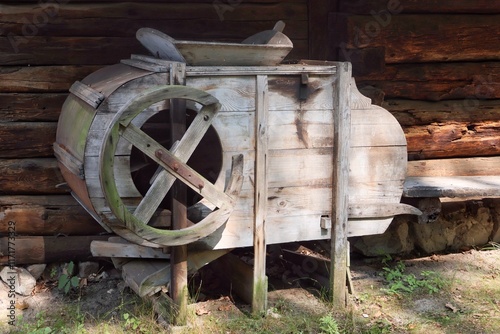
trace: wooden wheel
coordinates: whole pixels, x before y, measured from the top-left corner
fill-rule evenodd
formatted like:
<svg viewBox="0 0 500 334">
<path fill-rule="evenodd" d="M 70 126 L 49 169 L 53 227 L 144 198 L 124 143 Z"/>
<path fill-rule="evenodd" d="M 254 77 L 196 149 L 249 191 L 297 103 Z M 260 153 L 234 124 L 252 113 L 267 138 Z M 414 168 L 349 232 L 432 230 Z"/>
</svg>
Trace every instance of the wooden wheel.
<svg viewBox="0 0 500 334">
<path fill-rule="evenodd" d="M 224 193 L 189 166 L 186 163 L 210 126 L 220 107 L 217 99 L 205 92 L 189 87 L 172 85 L 154 87 L 143 92 L 128 103 L 118 112 L 114 121 L 106 133 L 101 153 L 100 174 L 104 195 L 111 211 L 117 219 L 109 223 L 111 228 L 121 232 L 125 228 L 147 241 L 164 246 L 176 246 L 191 243 L 212 233 L 224 224 L 233 210 L 235 200 L 241 191 L 243 163 L 241 155 L 233 157 L 230 180 Z M 169 151 L 132 123 L 133 118 L 152 104 L 169 99 L 184 99 L 200 103 L 202 107 L 180 141 L 176 142 Z M 117 145 L 121 136 L 163 168 L 156 176 L 149 189 L 133 213 L 128 210 L 118 193 L 113 167 Z M 165 230 L 152 227 L 147 224 L 177 178 L 206 200 L 218 208 L 196 224 L 180 230 Z"/>
</svg>

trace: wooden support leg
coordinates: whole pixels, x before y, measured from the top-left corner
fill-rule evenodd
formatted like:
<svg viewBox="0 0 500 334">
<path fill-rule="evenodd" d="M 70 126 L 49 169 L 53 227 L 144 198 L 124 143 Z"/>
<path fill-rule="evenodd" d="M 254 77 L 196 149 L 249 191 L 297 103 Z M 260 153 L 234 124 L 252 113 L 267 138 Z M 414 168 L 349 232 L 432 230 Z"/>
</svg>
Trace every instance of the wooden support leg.
<svg viewBox="0 0 500 334">
<path fill-rule="evenodd" d="M 266 249 L 265 230 L 267 195 L 267 155 L 268 147 L 267 143 L 268 139 L 267 127 L 268 107 L 268 91 L 267 76 L 258 74 L 256 86 L 257 91 L 256 106 L 256 125 L 255 132 L 256 136 L 255 179 L 254 216 L 254 262 L 253 287 L 252 310 L 255 315 L 264 312 L 267 307 L 267 291 L 268 287 L 266 273 Z"/>
<path fill-rule="evenodd" d="M 346 282 L 348 245 L 347 241 L 348 205 L 348 187 L 349 165 L 348 159 L 350 142 L 350 98 L 351 65 L 347 63 L 338 63 L 338 79 L 336 87 L 334 117 L 334 128 L 333 177 L 332 185 L 333 189 L 331 245 L 331 265 L 330 278 L 333 301 L 335 306 L 345 307 L 346 299 Z"/>
<path fill-rule="evenodd" d="M 187 274 L 188 274 L 187 253 L 187 245 L 177 246 L 172 248 L 171 267 L 171 295 L 175 305 L 177 308 L 173 318 L 174 325 L 182 326 L 187 324 L 188 287 Z M 172 205 L 172 225 L 173 229 L 182 229 L 188 226 L 187 218 L 186 189 L 186 185 L 178 181 L 172 187 L 173 196 Z M 186 105 L 185 100 L 171 100 L 170 117 L 170 124 L 172 125 L 171 134 L 172 143 L 174 143 L 182 138 L 186 130 Z M 173 70 L 171 81 L 176 84 L 184 84 L 184 67 L 181 66 Z"/>
</svg>

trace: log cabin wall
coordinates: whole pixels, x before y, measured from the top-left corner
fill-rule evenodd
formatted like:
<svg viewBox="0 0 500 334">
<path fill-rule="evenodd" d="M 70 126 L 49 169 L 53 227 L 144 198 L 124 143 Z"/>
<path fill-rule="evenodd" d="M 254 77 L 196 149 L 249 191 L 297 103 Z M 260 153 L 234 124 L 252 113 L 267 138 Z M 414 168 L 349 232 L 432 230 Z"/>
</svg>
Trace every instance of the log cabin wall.
<svg viewBox="0 0 500 334">
<path fill-rule="evenodd" d="M 52 149 L 60 110 L 72 83 L 104 66 L 117 63 L 135 53 L 148 54 L 135 38 L 136 29 L 147 27 L 158 29 L 177 39 L 205 40 L 238 42 L 255 33 L 272 28 L 277 20 L 283 20 L 286 24 L 284 32 L 293 40 L 294 48 L 289 58 L 309 58 L 309 53 L 308 4 L 306 0 L 288 1 L 237 1 L 203 0 L 190 2 L 158 0 L 121 2 L 117 1 L 48 0 L 38 1 L 15 0 L 2 2 L 0 6 L 0 256 L 0 263 L 7 263 L 8 243 L 9 222 L 15 223 L 17 253 L 15 259 L 18 264 L 80 258 L 88 256 L 88 243 L 103 230 L 71 196 L 59 171 Z M 323 14 L 315 6 L 311 13 L 318 16 Z"/>
<path fill-rule="evenodd" d="M 500 2 L 483 0 L 446 0 L 442 1 L 420 0 L 390 0 L 354 1 L 340 0 L 336 13 L 331 11 L 329 24 L 338 59 L 352 61 L 354 75 L 359 86 L 377 102 L 393 113 L 405 130 L 410 160 L 461 157 L 492 156 L 500 155 Z"/>
</svg>

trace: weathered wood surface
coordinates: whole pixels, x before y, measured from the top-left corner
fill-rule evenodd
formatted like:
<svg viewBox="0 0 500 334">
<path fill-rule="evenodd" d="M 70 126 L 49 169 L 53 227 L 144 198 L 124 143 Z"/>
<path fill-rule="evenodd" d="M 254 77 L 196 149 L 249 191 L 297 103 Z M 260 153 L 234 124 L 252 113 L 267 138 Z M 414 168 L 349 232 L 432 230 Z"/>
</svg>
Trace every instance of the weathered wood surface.
<svg viewBox="0 0 500 334">
<path fill-rule="evenodd" d="M 368 48 L 381 47 L 385 49 L 385 63 L 406 63 L 448 61 L 475 61 L 496 60 L 500 58 L 497 47 L 500 40 L 497 32 L 500 27 L 500 15 L 409 15 L 405 14 L 395 15 L 386 12 L 379 15 L 348 16 L 347 21 L 347 36 L 351 36 L 346 44 L 346 48 Z"/>
<path fill-rule="evenodd" d="M 130 243 L 115 242 L 105 241 L 93 241 L 90 248 L 93 256 L 96 257 L 107 257 L 130 258 L 139 258 L 162 259 L 170 259 L 170 254 L 165 253 L 160 249 L 155 249 L 148 247 L 137 245 Z"/>
<path fill-rule="evenodd" d="M 62 187 L 55 187 L 65 182 L 58 167 L 57 162 L 55 158 L 41 158 L 39 159 L 0 159 L 0 181 L 2 194 L 21 195 L 40 194 L 59 194 L 68 193 L 69 189 Z"/>
<path fill-rule="evenodd" d="M 487 122 L 463 123 L 453 122 L 441 124 L 434 123 L 424 126 L 416 126 L 405 129 L 405 133 L 408 144 L 408 156 L 410 160 L 434 158 L 466 157 L 500 155 L 500 143 L 498 135 L 500 130 L 500 121 L 494 122 Z"/>
<path fill-rule="evenodd" d="M 46 236 L 62 234 L 63 235 L 91 235 L 106 232 L 85 210 L 71 195 L 55 195 L 53 196 L 0 196 L 0 215 L 2 218 L 0 221 L 0 233 L 6 234 L 8 230 L 8 222 L 11 221 L 15 222 L 17 235 L 31 235 Z"/>
<path fill-rule="evenodd" d="M 55 140 L 57 126 L 57 122 L 0 122 L 0 151 L 0 158 L 20 158 L 43 157 L 53 157 L 53 152 L 52 144 Z"/>
<path fill-rule="evenodd" d="M 0 258 L 0 264 L 6 264 L 8 261 L 8 247 L 15 247 L 15 265 L 30 264 L 37 264 L 55 262 L 86 261 L 92 258 L 90 247 L 91 242 L 95 240 L 107 240 L 108 236 L 62 236 L 58 237 L 46 236 L 17 236 L 15 240 L 15 245 L 9 244 L 7 237 L 0 237 L 0 252 L 2 255 Z"/>
<path fill-rule="evenodd" d="M 494 157 L 480 157 L 468 158 L 446 159 L 435 159 L 411 161 L 408 162 L 408 166 L 407 173 L 408 177 L 428 177 L 451 176 L 481 176 L 500 175 L 500 156 L 496 156 Z"/>
<path fill-rule="evenodd" d="M 264 75 L 260 75 L 256 77 L 256 94 L 255 101 L 256 105 L 255 116 L 255 160 L 254 189 L 253 236 L 254 258 L 254 262 L 252 286 L 252 312 L 259 315 L 267 309 L 267 297 L 268 283 L 266 275 L 266 231 L 268 188 L 268 144 L 269 138 L 268 134 L 269 122 L 269 96 L 268 77 Z"/>
<path fill-rule="evenodd" d="M 3 122 L 57 122 L 63 103 L 67 96 L 67 93 L 54 94 L 50 93 L 39 94 L 23 93 L 16 94 L 0 93 L 0 120 Z"/>
<path fill-rule="evenodd" d="M 500 81 L 500 62 L 484 62 L 425 63 L 418 66 L 411 64 L 401 64 L 387 65 L 384 72 L 360 76 L 356 78 L 358 85 L 372 85 L 383 90 L 387 99 L 391 98 L 436 101 L 455 99 L 470 99 L 474 100 L 487 99 L 500 99 L 500 85 L 496 84 Z"/>
<path fill-rule="evenodd" d="M 52 66 L 30 67 L 9 66 L 7 67 L 0 67 L 0 93 L 10 92 L 15 93 L 32 93 L 36 92 L 41 93 L 67 93 L 73 82 L 80 79 L 97 70 L 100 66 Z"/>
<path fill-rule="evenodd" d="M 385 109 L 389 110 L 402 126 L 406 128 L 411 126 L 426 125 L 433 123 L 445 123 L 456 122 L 476 124 L 477 122 L 500 121 L 500 100 L 488 100 L 482 99 L 482 95 L 478 95 L 476 98 L 472 98 L 459 100 L 447 100 L 435 102 L 427 101 L 391 99 L 386 100 L 382 105 Z M 480 89 L 489 90 L 487 84 Z"/>
<path fill-rule="evenodd" d="M 348 245 L 347 241 L 348 233 L 348 217 L 349 195 L 348 189 L 349 179 L 350 160 L 351 116 L 350 104 L 351 98 L 351 77 L 352 73 L 351 64 L 347 62 L 338 64 L 338 79 L 334 95 L 335 104 L 334 113 L 333 151 L 331 163 L 333 167 L 331 188 L 332 187 L 331 217 L 332 221 L 331 238 L 330 288 L 334 305 L 340 307 L 344 307 L 346 303 L 346 282 Z"/>
<path fill-rule="evenodd" d="M 500 13 L 500 3 L 488 0 L 442 0 L 438 2 L 431 0 L 393 0 L 389 1 L 385 0 L 372 0 L 368 2 L 360 1 L 343 1 L 339 2 L 339 12 L 347 13 L 364 14 L 369 15 L 383 11 L 389 11 L 394 14 L 398 13 L 400 10 L 404 13 L 440 13 L 447 14 L 451 13 L 470 14 L 489 14 Z"/>
<path fill-rule="evenodd" d="M 409 197 L 491 197 L 500 197 L 500 176 L 459 176 L 447 177 L 442 176 L 438 177 L 408 177 L 405 183 L 404 196 Z"/>
</svg>

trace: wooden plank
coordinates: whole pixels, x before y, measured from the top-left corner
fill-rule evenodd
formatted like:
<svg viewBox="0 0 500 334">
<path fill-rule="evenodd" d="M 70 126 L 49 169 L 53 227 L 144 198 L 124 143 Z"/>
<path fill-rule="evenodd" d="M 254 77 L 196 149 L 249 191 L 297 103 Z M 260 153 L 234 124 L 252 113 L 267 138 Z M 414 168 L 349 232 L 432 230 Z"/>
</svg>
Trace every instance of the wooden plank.
<svg viewBox="0 0 500 334">
<path fill-rule="evenodd" d="M 334 146 L 332 159 L 330 163 L 333 165 L 332 186 L 332 206 L 331 257 L 330 284 L 332 293 L 333 302 L 336 306 L 345 307 L 346 299 L 346 282 L 348 245 L 347 242 L 348 204 L 349 200 L 348 196 L 349 162 L 350 132 L 351 126 L 350 101 L 351 67 L 350 63 L 339 63 L 338 70 L 338 81 L 336 82 L 334 98 L 335 108 L 333 109 L 334 115 Z"/>
<path fill-rule="evenodd" d="M 444 159 L 435 159 L 411 161 L 408 162 L 407 177 L 428 177 L 451 176 L 479 176 L 500 175 L 500 156 L 496 156 L 494 157 L 480 157 L 466 158 Z"/>
<path fill-rule="evenodd" d="M 79 4 L 71 2 L 57 8 L 57 12 L 47 12 L 51 9 L 42 6 L 24 5 L 2 7 L 2 15 L 5 21 L 0 26 L 3 30 L 9 32 L 15 36 L 17 44 L 30 41 L 23 34 L 23 28 L 26 18 L 31 19 L 35 17 L 48 18 L 43 26 L 43 32 L 52 36 L 112 36 L 117 37 L 134 36 L 136 31 L 140 28 L 146 26 L 163 29 L 176 39 L 223 38 L 240 41 L 249 36 L 260 31 L 271 29 L 277 20 L 283 19 L 287 24 L 285 33 L 295 39 L 307 39 L 307 14 L 305 0 L 303 3 L 292 3 L 284 2 L 261 4 L 239 3 L 230 13 L 223 10 L 211 3 L 202 3 L 195 6 L 188 3 L 117 3 L 95 4 L 91 3 Z M 34 27 L 39 32 L 42 27 Z M 243 26 L 238 22 L 246 22 Z M 239 29 L 234 29 L 236 23 Z M 210 27 L 210 33 L 205 27 Z"/>
<path fill-rule="evenodd" d="M 500 64 L 496 62 L 484 61 L 486 62 L 458 62 L 448 63 L 440 62 L 421 64 L 417 66 L 413 64 L 401 64 L 387 65 L 383 73 L 370 74 L 356 77 L 358 86 L 371 85 L 384 91 L 386 98 L 392 98 L 422 100 L 436 101 L 458 99 L 466 99 L 479 100 L 500 98 L 500 87 L 495 83 L 500 81 Z"/>
<path fill-rule="evenodd" d="M 92 258 L 90 250 L 90 243 L 95 240 L 107 240 L 108 236 L 62 236 L 58 237 L 46 236 L 17 236 L 15 242 L 15 265 L 32 264 L 40 264 L 54 262 L 87 261 Z M 8 254 L 8 237 L 0 237 L 0 253 L 4 254 Z M 0 264 L 4 265 L 8 263 L 7 255 L 0 256 Z"/>
<path fill-rule="evenodd" d="M 400 14 L 402 11 L 406 14 L 411 13 L 437 13 L 448 14 L 452 13 L 471 14 L 487 14 L 500 13 L 500 5 L 498 2 L 486 0 L 442 0 L 438 2 L 431 0 L 400 0 L 396 1 L 378 0 L 372 0 L 369 2 L 352 2 L 346 1 L 340 2 L 339 12 L 372 15 L 381 12 L 388 12 L 394 15 Z"/>
<path fill-rule="evenodd" d="M 10 122 L 4 123 L 0 122 L 0 140 L 2 144 L 0 147 L 0 158 L 19 158 L 42 157 L 53 157 L 53 152 L 52 143 L 54 143 L 56 136 L 57 123 L 53 122 Z"/>
<path fill-rule="evenodd" d="M 119 243 L 107 241 L 92 241 L 90 248 L 91 252 L 94 257 L 107 257 L 130 258 L 138 258 L 161 259 L 170 259 L 170 254 L 164 253 L 162 249 L 155 249 L 143 246 L 133 244 L 129 243 Z"/>
<path fill-rule="evenodd" d="M 346 48 L 352 49 L 381 47 L 385 48 L 385 57 L 386 63 L 407 63 L 453 61 L 476 61 L 495 60 L 499 58 L 497 44 L 489 41 L 498 41 L 499 15 L 450 15 L 446 14 L 436 15 L 411 15 L 407 14 L 393 15 L 386 12 L 375 16 L 369 15 L 349 16 L 347 20 L 347 33 L 349 37 Z M 462 32 L 457 36 L 456 31 Z"/>
<path fill-rule="evenodd" d="M 65 182 L 60 172 L 55 158 L 40 159 L 36 159 L 0 159 L 0 182 L 3 194 L 18 195 L 43 194 L 61 194 L 68 193 L 68 189 L 55 187 Z"/>
<path fill-rule="evenodd" d="M 102 233 L 106 231 L 97 224 L 93 218 L 74 200 L 72 196 L 66 195 L 42 196 L 0 196 L 0 215 L 2 218 L 0 221 L 0 233 L 6 234 L 8 230 L 8 222 L 13 221 L 16 225 L 16 233 L 19 235 L 31 235 L 46 236 L 59 234 L 68 235 L 89 235 Z"/>
<path fill-rule="evenodd" d="M 409 197 L 484 197 L 500 197 L 500 176 L 455 176 L 451 177 L 410 177 L 405 181 L 404 196 Z"/>
<path fill-rule="evenodd" d="M 483 100 L 481 94 L 475 98 L 464 99 L 460 100 L 449 100 L 433 102 L 427 101 L 404 100 L 396 99 L 388 99 L 381 106 L 390 111 L 402 126 L 406 127 L 418 125 L 425 125 L 433 123 L 448 123 L 453 122 L 470 123 L 474 123 L 478 121 L 500 121 L 500 99 L 492 100 Z M 482 88 L 488 90 L 486 85 Z"/>
<path fill-rule="evenodd" d="M 26 67 L 10 66 L 0 68 L 0 92 L 17 92 L 21 93 L 48 92 L 52 93 L 63 92 L 67 92 L 73 82 L 80 79 L 97 70 L 100 66 L 46 66 Z M 37 81 L 32 79 L 37 77 Z"/>
<path fill-rule="evenodd" d="M 408 145 L 408 155 L 410 160 L 438 158 L 468 157 L 481 156 L 491 156 L 500 154 L 500 147 L 498 139 L 498 135 L 500 128 L 500 121 L 488 121 L 484 122 L 464 123 L 455 122 L 445 123 L 435 123 L 424 126 L 415 126 L 405 129 L 405 133 Z"/>
<path fill-rule="evenodd" d="M 9 66 L 18 65 L 24 65 L 28 64 L 32 66 L 55 65 L 95 65 L 114 64 L 125 58 L 128 58 L 131 53 L 145 53 L 143 47 L 138 43 L 133 34 L 126 37 L 107 37 L 105 31 L 102 36 L 95 37 L 61 36 L 50 36 L 50 40 L 41 33 L 35 36 L 30 36 L 25 43 L 21 36 L 17 37 L 0 37 L 0 48 L 3 52 L 0 55 L 0 64 Z M 91 57 L 90 54 L 99 54 L 99 57 Z"/>
<path fill-rule="evenodd" d="M 0 93 L 0 119 L 4 122 L 32 122 L 36 121 L 41 122 L 57 122 L 63 103 L 67 96 L 67 93 L 55 94 L 48 93 L 44 94 L 34 94 L 24 93 L 18 94 Z"/>
<path fill-rule="evenodd" d="M 258 75 L 256 82 L 256 90 L 255 135 L 256 141 L 255 145 L 254 204 L 253 244 L 254 250 L 253 289 L 252 290 L 252 312 L 259 315 L 267 309 L 267 296 L 268 284 L 266 274 L 266 213 L 268 182 L 268 124 L 269 110 L 268 77 L 263 75 Z"/>
</svg>

